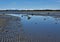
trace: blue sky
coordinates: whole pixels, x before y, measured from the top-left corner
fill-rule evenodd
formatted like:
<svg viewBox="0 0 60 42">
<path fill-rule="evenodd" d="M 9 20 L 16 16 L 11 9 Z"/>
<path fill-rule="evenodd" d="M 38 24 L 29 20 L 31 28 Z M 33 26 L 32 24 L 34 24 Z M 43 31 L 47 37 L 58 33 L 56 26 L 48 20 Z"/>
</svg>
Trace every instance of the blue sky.
<svg viewBox="0 0 60 42">
<path fill-rule="evenodd" d="M 0 0 L 0 9 L 60 9 L 60 0 Z"/>
</svg>

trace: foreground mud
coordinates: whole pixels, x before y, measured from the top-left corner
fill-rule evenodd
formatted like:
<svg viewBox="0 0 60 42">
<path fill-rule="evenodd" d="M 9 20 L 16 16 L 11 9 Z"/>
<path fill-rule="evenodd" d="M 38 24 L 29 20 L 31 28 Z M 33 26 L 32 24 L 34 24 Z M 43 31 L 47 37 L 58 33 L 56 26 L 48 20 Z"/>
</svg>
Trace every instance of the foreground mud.
<svg viewBox="0 0 60 42">
<path fill-rule="evenodd" d="M 28 42 L 25 36 L 24 35 L 23 29 L 22 26 L 20 17 L 13 16 L 5 15 L 0 15 L 0 42 Z"/>
</svg>

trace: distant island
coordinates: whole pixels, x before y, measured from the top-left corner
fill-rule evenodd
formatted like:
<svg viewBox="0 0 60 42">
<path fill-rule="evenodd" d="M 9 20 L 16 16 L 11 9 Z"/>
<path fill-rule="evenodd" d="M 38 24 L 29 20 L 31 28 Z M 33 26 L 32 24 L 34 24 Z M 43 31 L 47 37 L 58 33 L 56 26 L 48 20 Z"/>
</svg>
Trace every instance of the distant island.
<svg viewBox="0 0 60 42">
<path fill-rule="evenodd" d="M 37 15 L 48 15 L 46 14 L 53 15 L 57 15 L 55 14 L 60 15 L 60 10 L 50 10 L 46 9 L 48 10 L 0 10 L 0 14 L 28 14 L 32 15 L 30 14 Z"/>
<path fill-rule="evenodd" d="M 26 11 L 24 12 L 28 11 L 26 12 L 33 11 L 60 11 L 60 10 L 51 10 L 48 9 L 44 10 L 0 10 L 0 12 L 3 11 L 18 11 L 23 12 Z"/>
</svg>

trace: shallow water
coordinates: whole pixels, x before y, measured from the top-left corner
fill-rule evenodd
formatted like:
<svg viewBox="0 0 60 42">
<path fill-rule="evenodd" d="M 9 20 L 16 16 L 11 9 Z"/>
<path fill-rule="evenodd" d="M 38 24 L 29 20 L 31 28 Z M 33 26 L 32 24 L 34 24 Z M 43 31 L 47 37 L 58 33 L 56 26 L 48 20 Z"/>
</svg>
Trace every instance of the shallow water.
<svg viewBox="0 0 60 42">
<path fill-rule="evenodd" d="M 23 16 L 21 22 L 22 20 L 22 26 L 23 24 L 24 31 L 28 37 L 30 37 L 31 40 L 32 38 L 32 42 L 60 42 L 59 38 L 60 40 L 60 18 L 57 17 L 59 16 L 41 16 L 37 15 L 39 16 L 33 15 L 35 16 L 27 15 L 27 16 Z"/>
<path fill-rule="evenodd" d="M 0 35 L 2 35 L 2 36 L 0 36 L 0 38 L 2 38 L 2 37 L 5 38 L 3 40 L 1 39 L 0 41 L 2 42 L 5 42 L 5 41 L 8 42 L 9 41 L 9 42 L 60 42 L 60 17 L 59 16 L 41 16 L 41 15 L 27 15 L 27 14 L 24 14 L 22 15 L 21 13 L 20 15 L 16 15 L 16 14 L 11 14 L 12 18 L 9 18 L 9 21 L 7 21 L 8 19 L 6 20 L 6 18 L 5 18 L 5 24 L 3 24 L 3 25 L 7 24 L 8 26 L 2 26 L 2 27 L 4 30 L 0 29 Z M 0 20 L 1 23 L 0 23 L 2 25 L 3 22 L 4 22 L 4 18 L 3 18 L 2 22 L 1 22 L 1 19 Z M 8 38 L 10 39 L 7 41 Z M 14 19 L 14 18 L 16 18 Z M 5 27 L 7 27 L 5 28 Z M 6 32 L 8 32 L 6 33 Z M 3 41 L 3 40 L 5 40 Z M 1 18 L 1 17 L 0 17 Z M 18 17 L 18 18 L 17 18 Z M 13 19 L 12 19 L 13 18 Z M 7 22 L 6 21 L 7 21 Z M 5 31 L 4 31 L 5 30 Z M 1 40 L 2 40 L 2 41 Z M 11 41 L 12 40 L 12 41 Z"/>
</svg>

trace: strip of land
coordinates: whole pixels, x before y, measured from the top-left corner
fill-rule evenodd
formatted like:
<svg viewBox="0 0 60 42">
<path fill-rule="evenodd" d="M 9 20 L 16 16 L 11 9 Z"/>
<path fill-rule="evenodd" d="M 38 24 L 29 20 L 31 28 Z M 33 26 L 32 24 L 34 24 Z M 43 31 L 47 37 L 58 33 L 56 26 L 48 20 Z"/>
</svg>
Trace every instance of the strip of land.
<svg viewBox="0 0 60 42">
<path fill-rule="evenodd" d="M 22 14 L 35 15 L 52 15 L 50 16 L 54 15 L 57 16 L 55 15 L 59 16 L 60 14 L 60 10 L 0 10 L 0 14 Z"/>
</svg>

